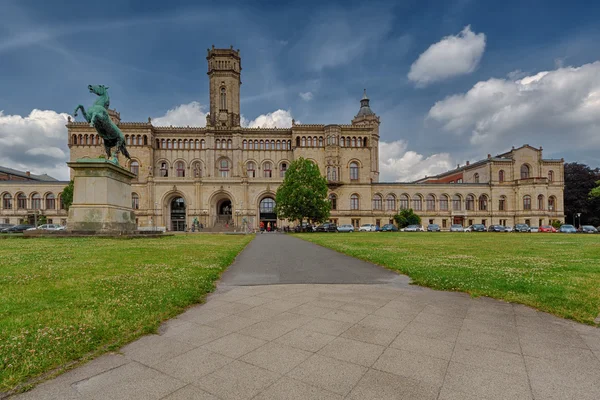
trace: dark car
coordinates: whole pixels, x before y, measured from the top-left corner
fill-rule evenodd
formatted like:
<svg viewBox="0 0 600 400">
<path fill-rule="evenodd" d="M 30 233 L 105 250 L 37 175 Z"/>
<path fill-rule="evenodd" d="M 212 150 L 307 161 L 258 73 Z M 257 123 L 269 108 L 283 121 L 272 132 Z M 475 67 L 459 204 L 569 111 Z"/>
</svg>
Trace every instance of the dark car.
<svg viewBox="0 0 600 400">
<path fill-rule="evenodd" d="M 316 231 L 319 232 L 337 232 L 337 228 L 336 224 L 332 223 L 325 223 L 318 226 L 317 225 Z"/>
<path fill-rule="evenodd" d="M 427 231 L 430 232 L 440 232 L 441 230 L 439 225 L 437 224 L 429 224 L 427 227 Z"/>
<path fill-rule="evenodd" d="M 488 232 L 503 232 L 505 231 L 505 227 L 501 225 L 492 225 L 488 227 Z"/>
<path fill-rule="evenodd" d="M 593 234 L 598 233 L 598 230 L 593 226 L 589 225 L 585 225 L 581 227 L 581 231 L 579 232 L 584 233 Z"/>
<path fill-rule="evenodd" d="M 2 233 L 21 233 L 30 228 L 34 228 L 34 225 L 25 224 L 21 224 L 19 225 L 13 226 L 2 230 Z"/>
<path fill-rule="evenodd" d="M 474 224 L 465 229 L 466 232 L 486 232 L 486 228 L 485 225 L 481 224 Z"/>
<path fill-rule="evenodd" d="M 381 229 L 382 232 L 394 232 L 398 231 L 398 228 L 393 224 L 385 224 Z"/>
<path fill-rule="evenodd" d="M 14 224 L 3 223 L 1 224 L 0 225 L 0 232 L 4 229 L 6 229 L 14 226 Z"/>
<path fill-rule="evenodd" d="M 514 228 L 514 232 L 530 232 L 530 229 L 528 225 L 526 224 L 516 224 Z"/>
</svg>

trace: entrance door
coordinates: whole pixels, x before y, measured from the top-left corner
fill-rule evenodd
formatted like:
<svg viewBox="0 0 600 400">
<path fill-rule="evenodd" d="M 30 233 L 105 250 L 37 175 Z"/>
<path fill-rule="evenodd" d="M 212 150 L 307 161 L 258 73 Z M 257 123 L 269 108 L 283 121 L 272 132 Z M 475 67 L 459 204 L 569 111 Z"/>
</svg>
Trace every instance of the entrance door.
<svg viewBox="0 0 600 400">
<path fill-rule="evenodd" d="M 186 225 L 185 227 L 186 209 L 184 198 L 178 197 L 171 201 L 171 231 L 185 231 Z"/>
<path fill-rule="evenodd" d="M 453 224 L 457 224 L 464 225 L 464 217 L 453 217 Z"/>
<path fill-rule="evenodd" d="M 275 212 L 275 200 L 272 198 L 264 198 L 259 205 L 261 228 L 261 230 L 263 226 L 265 230 L 270 230 L 272 231 L 277 229 L 277 216 Z"/>
<path fill-rule="evenodd" d="M 223 200 L 217 204 L 217 211 L 218 219 L 217 223 L 224 224 L 230 224 L 232 219 L 232 204 L 230 200 Z"/>
</svg>

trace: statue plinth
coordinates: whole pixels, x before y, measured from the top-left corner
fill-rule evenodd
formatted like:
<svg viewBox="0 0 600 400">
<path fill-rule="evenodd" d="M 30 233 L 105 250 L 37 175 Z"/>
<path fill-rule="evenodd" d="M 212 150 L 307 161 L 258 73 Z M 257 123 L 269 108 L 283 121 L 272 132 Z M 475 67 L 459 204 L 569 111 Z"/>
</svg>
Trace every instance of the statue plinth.
<svg viewBox="0 0 600 400">
<path fill-rule="evenodd" d="M 106 159 L 96 158 L 97 159 L 85 158 L 67 164 L 74 172 L 74 185 L 73 202 L 69 210 L 68 223 L 67 227 L 69 231 L 105 233 L 133 233 L 137 228 L 135 220 L 135 215 L 132 208 L 132 198 L 131 181 L 136 175 Z"/>
</svg>

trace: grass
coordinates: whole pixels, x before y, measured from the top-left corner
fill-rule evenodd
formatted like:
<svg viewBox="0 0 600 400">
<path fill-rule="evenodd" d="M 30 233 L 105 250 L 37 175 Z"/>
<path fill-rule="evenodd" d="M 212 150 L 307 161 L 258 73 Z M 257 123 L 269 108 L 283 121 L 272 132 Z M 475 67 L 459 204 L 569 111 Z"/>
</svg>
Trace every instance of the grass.
<svg viewBox="0 0 600 400">
<path fill-rule="evenodd" d="M 474 296 L 487 296 L 528 305 L 543 311 L 588 324 L 594 324 L 594 319 L 600 314 L 600 235 L 531 234 L 501 233 L 353 233 L 349 234 L 296 234 L 295 236 L 332 249 L 388 268 L 410 276 L 415 284 L 442 290 L 467 292 Z"/>
<path fill-rule="evenodd" d="M 179 314 L 189 305 L 200 302 L 206 294 L 214 289 L 214 282 L 253 236 L 223 235 L 191 235 L 151 239 L 126 240 L 91 238 L 42 238 L 34 239 L 10 238 L 0 241 L 0 393 L 13 390 L 33 378 L 78 360 L 83 361 L 107 351 L 116 349 L 142 335 L 155 332 L 161 321 Z"/>
</svg>

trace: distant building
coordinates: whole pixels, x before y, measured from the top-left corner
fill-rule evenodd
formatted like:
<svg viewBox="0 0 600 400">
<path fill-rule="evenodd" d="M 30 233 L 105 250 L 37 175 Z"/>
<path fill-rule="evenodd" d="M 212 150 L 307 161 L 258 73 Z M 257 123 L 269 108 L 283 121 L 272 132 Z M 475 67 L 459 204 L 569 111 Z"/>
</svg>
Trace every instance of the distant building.
<svg viewBox="0 0 600 400">
<path fill-rule="evenodd" d="M 56 179 L 50 176 L 45 174 L 41 175 L 34 175 L 27 171 L 25 172 L 5 167 L 0 166 L 0 181 L 48 181 L 57 181 Z"/>
<path fill-rule="evenodd" d="M 408 183 L 379 183 L 379 118 L 370 107 L 370 100 L 364 92 L 357 114 L 350 124 L 321 125 L 292 123 L 290 128 L 247 128 L 240 125 L 241 60 L 239 50 L 217 48 L 207 51 L 210 108 L 205 127 L 158 127 L 149 122 L 121 122 L 120 114 L 110 109 L 110 116 L 125 134 L 131 160 L 120 159 L 120 163 L 137 175 L 132 185 L 132 205 L 140 227 L 161 226 L 174 231 L 188 229 L 195 218 L 207 228 L 219 230 L 241 227 L 244 220 L 249 228 L 258 228 L 261 222 L 279 226 L 286 225 L 274 212 L 276 190 L 283 180 L 291 161 L 302 156 L 316 163 L 329 183 L 329 199 L 332 205 L 331 220 L 339 224 L 387 224 L 400 209 L 411 208 L 421 216 L 424 224 L 437 223 L 445 230 L 454 222 L 465 225 L 475 223 L 512 225 L 521 222 L 536 226 L 556 220 L 564 221 L 563 193 L 564 185 L 563 160 L 550 160 L 542 158 L 542 149 L 526 145 L 503 154 L 459 167 L 443 174 Z M 3 199 L 0 218 L 18 223 L 32 206 L 65 216 L 57 202 L 46 203 L 48 194 L 57 199 L 66 183 L 34 182 L 34 184 L 0 183 L 0 195 Z M 67 126 L 71 161 L 84 157 L 96 157 L 104 153 L 101 139 L 87 123 L 70 121 Z"/>
</svg>

